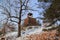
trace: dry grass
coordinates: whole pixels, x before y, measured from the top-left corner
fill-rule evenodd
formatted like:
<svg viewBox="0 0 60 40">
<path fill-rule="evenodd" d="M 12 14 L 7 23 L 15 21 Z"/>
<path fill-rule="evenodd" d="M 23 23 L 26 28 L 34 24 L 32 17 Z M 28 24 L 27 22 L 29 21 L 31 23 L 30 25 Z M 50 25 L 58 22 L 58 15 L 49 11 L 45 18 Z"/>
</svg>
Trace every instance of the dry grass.
<svg viewBox="0 0 60 40">
<path fill-rule="evenodd" d="M 57 31 L 55 30 L 51 30 L 53 31 L 46 31 L 40 34 L 34 34 L 33 36 L 33 34 L 29 36 L 25 36 L 29 39 L 27 40 L 60 40 L 59 36 L 57 36 Z"/>
</svg>

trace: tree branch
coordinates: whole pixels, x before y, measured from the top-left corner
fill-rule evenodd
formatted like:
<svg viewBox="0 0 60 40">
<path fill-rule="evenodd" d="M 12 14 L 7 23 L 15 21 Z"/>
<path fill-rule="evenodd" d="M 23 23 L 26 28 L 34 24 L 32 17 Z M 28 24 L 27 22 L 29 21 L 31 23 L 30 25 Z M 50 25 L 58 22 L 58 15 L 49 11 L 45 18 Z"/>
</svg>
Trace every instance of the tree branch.
<svg viewBox="0 0 60 40">
<path fill-rule="evenodd" d="M 10 14 L 10 13 L 7 8 L 1 5 L 0 4 L 0 9 L 1 7 L 4 11 L 8 13 L 9 16 Z M 6 14 L 6 13 L 5 12 L 5 14 Z"/>
<path fill-rule="evenodd" d="M 9 18 L 15 18 L 19 19 L 19 17 L 13 16 L 9 16 Z"/>
<path fill-rule="evenodd" d="M 9 20 L 12 22 L 18 23 L 18 22 L 11 19 Z"/>
</svg>

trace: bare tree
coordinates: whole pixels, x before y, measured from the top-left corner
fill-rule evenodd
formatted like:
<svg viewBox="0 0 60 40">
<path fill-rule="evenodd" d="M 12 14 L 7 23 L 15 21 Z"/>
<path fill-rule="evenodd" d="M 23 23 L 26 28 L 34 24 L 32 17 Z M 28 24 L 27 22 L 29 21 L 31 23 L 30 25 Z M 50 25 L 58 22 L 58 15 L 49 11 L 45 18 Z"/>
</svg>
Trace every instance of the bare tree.
<svg viewBox="0 0 60 40">
<path fill-rule="evenodd" d="M 0 5 L 0 9 L 4 10 L 2 11 L 0 11 L 2 15 L 3 14 L 7 16 L 8 17 L 4 19 L 8 19 L 8 21 L 17 23 L 18 27 L 18 37 L 21 36 L 21 23 L 22 19 L 21 19 L 23 15 L 25 15 L 27 11 L 31 10 L 32 11 L 37 11 L 39 10 L 35 10 L 31 8 L 29 8 L 28 4 L 30 0 L 11 0 L 13 1 L 9 0 L 4 0 L 7 2 L 5 4 L 7 5 Z M 12 11 L 13 11 L 13 12 L 12 13 Z M 15 21 L 15 19 L 16 19 L 16 20 Z"/>
</svg>

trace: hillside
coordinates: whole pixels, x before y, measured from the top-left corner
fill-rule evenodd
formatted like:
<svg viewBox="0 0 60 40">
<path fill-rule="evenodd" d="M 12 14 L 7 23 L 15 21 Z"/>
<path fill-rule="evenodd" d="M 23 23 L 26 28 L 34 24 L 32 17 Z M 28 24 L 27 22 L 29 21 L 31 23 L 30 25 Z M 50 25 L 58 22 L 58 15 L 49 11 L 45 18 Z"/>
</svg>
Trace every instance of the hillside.
<svg viewBox="0 0 60 40">
<path fill-rule="evenodd" d="M 23 36 L 17 38 L 17 30 L 16 32 L 12 32 L 8 33 L 4 36 L 6 39 L 13 40 L 60 40 L 60 33 L 59 35 L 57 29 L 49 30 L 48 30 L 43 31 L 43 29 L 51 29 L 53 27 L 46 27 L 48 28 L 40 27 L 36 27 L 38 28 L 26 29 L 26 31 L 22 31 L 21 35 Z"/>
</svg>

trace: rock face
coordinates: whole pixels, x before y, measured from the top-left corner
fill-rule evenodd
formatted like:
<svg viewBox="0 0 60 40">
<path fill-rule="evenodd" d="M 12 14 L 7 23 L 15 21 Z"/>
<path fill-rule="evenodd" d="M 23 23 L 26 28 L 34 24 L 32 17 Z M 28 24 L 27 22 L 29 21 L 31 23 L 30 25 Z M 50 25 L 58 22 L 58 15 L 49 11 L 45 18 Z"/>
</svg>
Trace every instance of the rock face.
<svg viewBox="0 0 60 40">
<path fill-rule="evenodd" d="M 60 40 L 60 38 L 58 37 L 60 37 L 57 32 L 56 30 L 51 30 L 53 31 L 46 31 L 40 34 L 36 34 L 28 36 L 25 36 L 29 39 L 27 40 Z"/>
</svg>

